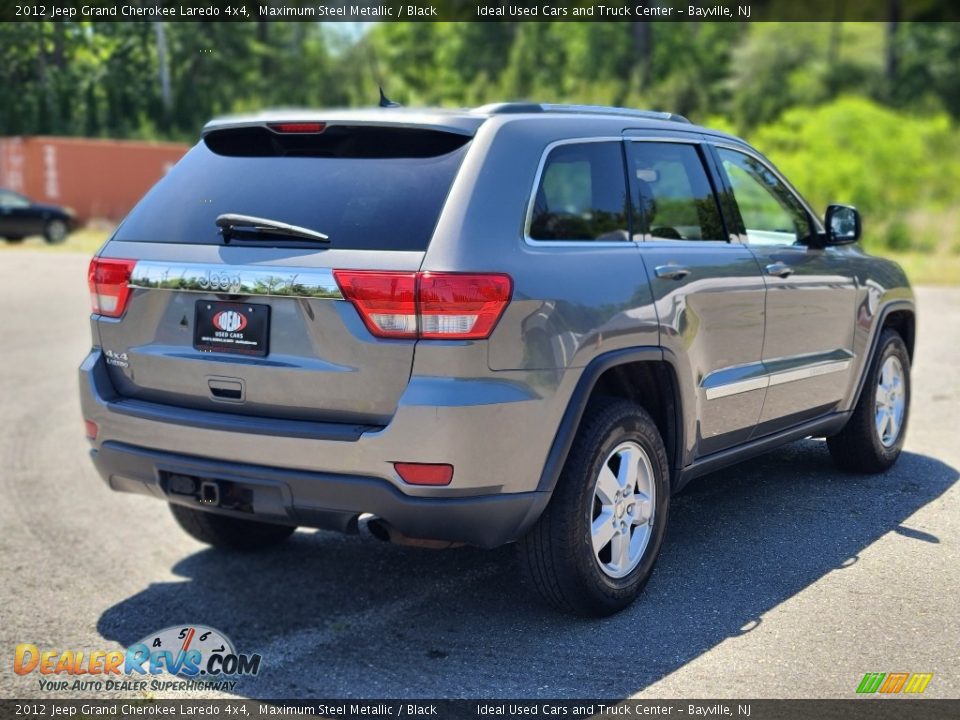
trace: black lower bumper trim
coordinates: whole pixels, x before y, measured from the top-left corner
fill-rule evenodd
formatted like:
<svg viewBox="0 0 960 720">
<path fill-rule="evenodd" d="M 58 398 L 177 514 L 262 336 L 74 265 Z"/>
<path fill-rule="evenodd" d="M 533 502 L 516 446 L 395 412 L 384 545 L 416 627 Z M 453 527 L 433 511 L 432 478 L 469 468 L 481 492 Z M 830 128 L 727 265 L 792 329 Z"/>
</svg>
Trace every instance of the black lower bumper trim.
<svg viewBox="0 0 960 720">
<path fill-rule="evenodd" d="M 405 495 L 386 481 L 376 478 L 301 471 L 255 465 L 232 463 L 147 449 L 109 441 L 92 453 L 94 464 L 113 490 L 145 494 L 171 502 L 248 519 L 346 531 L 355 530 L 357 517 L 363 513 L 370 513 L 382 518 L 408 537 L 462 542 L 483 547 L 493 547 L 520 539 L 539 516 L 549 499 L 549 493 L 536 492 L 449 498 L 417 497 Z M 200 495 L 183 494 L 183 477 L 196 478 L 198 488 L 203 480 L 222 483 L 217 507 L 202 501 Z"/>
</svg>

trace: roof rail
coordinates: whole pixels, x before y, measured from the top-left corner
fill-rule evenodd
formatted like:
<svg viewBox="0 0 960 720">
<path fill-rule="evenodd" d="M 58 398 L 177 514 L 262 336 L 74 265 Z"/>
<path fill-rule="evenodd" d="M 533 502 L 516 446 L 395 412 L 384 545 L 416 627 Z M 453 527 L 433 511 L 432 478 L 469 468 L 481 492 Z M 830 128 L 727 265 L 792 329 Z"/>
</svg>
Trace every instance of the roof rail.
<svg viewBox="0 0 960 720">
<path fill-rule="evenodd" d="M 579 114 L 590 114 L 613 115 L 629 117 L 635 117 L 692 124 L 687 118 L 681 115 L 673 113 L 618 107 L 612 107 L 592 105 L 558 104 L 541 104 L 543 111 L 548 112 Z"/>
<path fill-rule="evenodd" d="M 475 108 L 473 111 L 480 114 L 509 114 L 532 113 L 539 113 L 543 112 L 543 108 L 540 104 L 528 102 L 502 102 L 498 103 L 492 103 Z"/>
<path fill-rule="evenodd" d="M 641 118 L 690 124 L 689 120 L 680 114 L 628 108 L 593 105 L 559 104 L 519 102 L 504 102 L 485 105 L 474 110 L 481 114 L 505 114 L 550 112 L 555 113 L 610 115 Z"/>
</svg>

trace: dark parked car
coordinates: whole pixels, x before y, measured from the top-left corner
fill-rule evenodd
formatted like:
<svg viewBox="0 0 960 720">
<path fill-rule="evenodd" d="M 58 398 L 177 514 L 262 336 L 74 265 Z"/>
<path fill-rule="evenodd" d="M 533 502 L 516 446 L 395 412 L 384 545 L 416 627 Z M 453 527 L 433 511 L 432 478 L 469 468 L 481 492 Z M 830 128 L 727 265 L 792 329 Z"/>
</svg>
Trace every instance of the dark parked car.
<svg viewBox="0 0 960 720">
<path fill-rule="evenodd" d="M 77 225 L 75 217 L 69 209 L 59 206 L 34 203 L 29 198 L 7 189 L 0 188 L 0 237 L 10 242 L 18 242 L 31 235 L 42 235 L 49 244 L 63 243 L 67 236 Z"/>
<path fill-rule="evenodd" d="M 379 538 L 425 546 L 459 542 L 491 547 L 515 541 L 528 579 L 547 601 L 568 612 L 603 616 L 627 606 L 649 579 L 666 531 L 671 495 L 696 477 L 802 437 L 824 437 L 839 467 L 854 472 L 882 472 L 898 459 L 907 429 L 914 334 L 914 297 L 901 268 L 860 248 L 861 221 L 855 208 L 831 204 L 822 219 L 761 154 L 739 138 L 697 126 L 676 115 L 612 108 L 507 104 L 461 111 L 395 109 L 262 115 L 211 122 L 197 145 L 148 193 L 91 262 L 93 349 L 81 366 L 82 408 L 95 465 L 111 488 L 164 500 L 187 533 L 217 547 L 248 550 L 279 543 L 301 525 L 356 532 L 361 521 Z"/>
</svg>

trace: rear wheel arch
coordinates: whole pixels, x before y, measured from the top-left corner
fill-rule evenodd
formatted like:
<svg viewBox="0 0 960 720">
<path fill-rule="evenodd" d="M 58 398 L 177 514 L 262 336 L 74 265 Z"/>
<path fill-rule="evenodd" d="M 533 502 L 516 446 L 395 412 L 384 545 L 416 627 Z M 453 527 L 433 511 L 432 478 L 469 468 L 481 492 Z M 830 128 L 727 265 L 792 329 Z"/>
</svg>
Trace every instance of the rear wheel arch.
<svg viewBox="0 0 960 720">
<path fill-rule="evenodd" d="M 677 373 L 661 347 L 650 346 L 613 351 L 597 357 L 585 367 L 568 403 L 545 463 L 537 490 L 549 493 L 553 491 L 566 460 L 575 435 L 590 401 L 599 397 L 621 398 L 636 403 L 651 415 L 664 442 L 670 467 L 671 486 L 675 489 L 680 478 L 684 443 L 683 433 L 682 402 Z"/>
</svg>

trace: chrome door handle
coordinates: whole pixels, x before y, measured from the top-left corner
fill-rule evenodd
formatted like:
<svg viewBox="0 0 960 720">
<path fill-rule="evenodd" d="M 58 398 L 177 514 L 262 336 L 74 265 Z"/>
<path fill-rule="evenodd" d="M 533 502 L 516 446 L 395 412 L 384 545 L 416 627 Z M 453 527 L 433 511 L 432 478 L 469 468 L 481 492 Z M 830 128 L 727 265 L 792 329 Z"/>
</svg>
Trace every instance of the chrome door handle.
<svg viewBox="0 0 960 720">
<path fill-rule="evenodd" d="M 655 273 L 658 278 L 665 279 L 681 280 L 690 274 L 690 269 L 679 265 L 668 264 L 655 267 Z"/>
<path fill-rule="evenodd" d="M 793 274 L 794 272 L 793 268 L 782 262 L 778 262 L 767 265 L 765 269 L 767 274 L 782 278 L 786 278 Z"/>
</svg>

